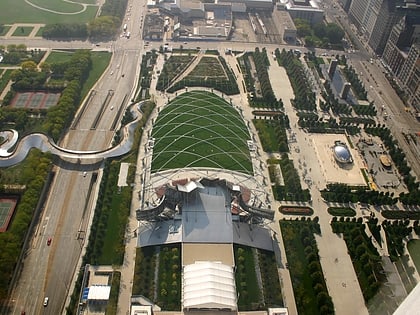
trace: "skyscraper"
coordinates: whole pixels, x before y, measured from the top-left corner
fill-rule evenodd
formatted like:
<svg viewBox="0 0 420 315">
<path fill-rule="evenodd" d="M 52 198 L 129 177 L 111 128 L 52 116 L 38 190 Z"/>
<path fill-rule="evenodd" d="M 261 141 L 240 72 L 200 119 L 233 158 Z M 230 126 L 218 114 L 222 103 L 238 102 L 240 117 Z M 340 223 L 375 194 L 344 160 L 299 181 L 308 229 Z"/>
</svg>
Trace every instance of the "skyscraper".
<svg viewBox="0 0 420 315">
<path fill-rule="evenodd" d="M 420 43 L 414 43 L 409 50 L 408 55 L 405 61 L 397 78 L 400 83 L 404 88 L 407 98 L 407 104 L 413 106 L 418 111 L 420 111 L 420 53 Z"/>
<path fill-rule="evenodd" d="M 392 28 L 397 22 L 403 16 L 404 12 L 403 10 L 398 10 L 396 4 L 396 0 L 383 0 L 379 8 L 379 9 L 375 7 L 372 12 L 375 17 L 371 17 L 371 21 L 375 20 L 373 27 L 369 35 L 368 33 L 369 38 L 368 45 L 374 50 L 377 55 L 382 55 L 384 49 Z"/>
</svg>

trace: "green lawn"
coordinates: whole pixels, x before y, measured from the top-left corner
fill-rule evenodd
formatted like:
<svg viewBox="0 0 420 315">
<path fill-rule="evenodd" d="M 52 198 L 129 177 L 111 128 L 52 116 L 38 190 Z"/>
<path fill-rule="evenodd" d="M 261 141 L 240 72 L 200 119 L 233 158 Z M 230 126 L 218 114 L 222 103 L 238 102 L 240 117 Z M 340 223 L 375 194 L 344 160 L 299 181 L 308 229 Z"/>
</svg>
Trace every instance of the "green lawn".
<svg viewBox="0 0 420 315">
<path fill-rule="evenodd" d="M 407 247 L 411 257 L 413 261 L 418 272 L 419 274 L 420 272 L 420 240 L 410 240 L 408 243 Z"/>
<path fill-rule="evenodd" d="M 27 36 L 32 32 L 33 28 L 34 27 L 18 27 L 12 35 L 13 36 Z"/>
<path fill-rule="evenodd" d="M 72 51 L 51 51 L 46 60 L 44 61 L 50 64 L 54 63 L 58 63 L 68 61 L 70 60 L 74 52 Z"/>
<path fill-rule="evenodd" d="M 0 94 L 2 93 L 10 79 L 10 76 L 13 70 L 11 69 L 9 69 L 5 71 L 0 78 Z"/>
<path fill-rule="evenodd" d="M 108 52 L 91 52 L 92 65 L 92 69 L 90 70 L 88 79 L 86 81 L 83 86 L 81 96 L 82 101 L 86 96 L 87 94 L 102 74 L 104 72 L 108 65 L 110 61 L 112 54 Z"/>
<path fill-rule="evenodd" d="M 3 24 L 24 23 L 43 23 L 47 24 L 58 23 L 73 23 L 86 22 L 94 18 L 97 10 L 97 6 L 88 6 L 86 10 L 77 14 L 73 14 L 84 9 L 80 4 L 66 2 L 59 0 L 30 0 L 30 2 L 45 9 L 65 13 L 63 14 L 59 14 L 36 8 L 30 5 L 23 0 L 2 0 L 0 3 L 0 20 Z M 85 0 L 84 3 L 91 3 L 95 0 Z M 64 14 L 66 13 L 74 13 L 72 14 Z M 79 3 L 83 1 L 78 0 Z"/>
<path fill-rule="evenodd" d="M 210 167 L 234 170 L 248 174 L 252 173 L 252 166 L 246 140 L 250 138 L 249 133 L 241 117 L 233 107 L 223 99 L 211 93 L 202 91 L 195 91 L 182 94 L 176 98 L 160 112 L 153 128 L 152 137 L 155 138 L 152 163 L 152 172 L 188 167 Z"/>
<path fill-rule="evenodd" d="M 40 27 L 37 32 L 36 35 L 36 36 L 41 37 L 43 33 L 44 27 Z"/>
<path fill-rule="evenodd" d="M 3 27 L 0 32 L 0 36 L 2 36 L 6 35 L 9 30 L 10 30 L 11 26 L 9 26 L 3 25 Z M 1 3 L 0 6 L 1 8 Z"/>
<path fill-rule="evenodd" d="M 106 227 L 106 233 L 103 238 L 104 245 L 102 249 L 102 254 L 99 259 L 99 264 L 117 264 L 121 263 L 116 252 L 124 251 L 124 245 L 122 240 L 124 239 L 124 230 L 127 220 L 128 210 L 125 206 L 123 201 L 127 199 L 127 195 L 131 195 L 131 191 L 129 187 L 125 187 L 121 189 L 121 193 L 116 192 L 112 195 L 112 199 Z"/>
</svg>

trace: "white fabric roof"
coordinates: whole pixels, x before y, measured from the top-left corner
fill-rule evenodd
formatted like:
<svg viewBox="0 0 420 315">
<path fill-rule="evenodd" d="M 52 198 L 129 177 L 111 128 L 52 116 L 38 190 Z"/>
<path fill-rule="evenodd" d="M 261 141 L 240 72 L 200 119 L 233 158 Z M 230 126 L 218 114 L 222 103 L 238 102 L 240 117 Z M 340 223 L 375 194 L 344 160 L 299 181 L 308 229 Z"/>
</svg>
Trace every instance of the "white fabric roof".
<svg viewBox="0 0 420 315">
<path fill-rule="evenodd" d="M 88 300 L 107 300 L 109 299 L 110 291 L 111 287 L 110 286 L 102 285 L 94 285 L 89 287 Z"/>
<path fill-rule="evenodd" d="M 220 308 L 235 310 L 237 309 L 236 300 L 236 292 L 233 267 L 216 262 L 197 262 L 194 264 L 184 266 L 183 305 L 184 309 L 199 308 L 221 309 Z"/>
</svg>

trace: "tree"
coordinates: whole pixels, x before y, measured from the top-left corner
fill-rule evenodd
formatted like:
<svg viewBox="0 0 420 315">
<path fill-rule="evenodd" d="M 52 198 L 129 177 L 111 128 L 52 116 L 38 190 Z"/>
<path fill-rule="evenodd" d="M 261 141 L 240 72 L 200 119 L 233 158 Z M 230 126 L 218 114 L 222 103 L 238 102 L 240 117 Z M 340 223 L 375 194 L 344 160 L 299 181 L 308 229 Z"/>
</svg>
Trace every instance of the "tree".
<svg viewBox="0 0 420 315">
<path fill-rule="evenodd" d="M 308 21 L 301 19 L 295 19 L 294 21 L 297 31 L 297 35 L 300 37 L 304 37 L 312 34 L 311 28 Z"/>
<path fill-rule="evenodd" d="M 319 38 L 321 38 L 325 37 L 327 32 L 326 31 L 325 25 L 322 23 L 318 23 L 314 25 L 313 30 L 315 35 Z"/>
<path fill-rule="evenodd" d="M 33 61 L 25 61 L 21 63 L 21 67 L 23 71 L 32 71 L 32 72 L 37 70 L 37 64 Z"/>
<path fill-rule="evenodd" d="M 326 27 L 326 36 L 327 36 L 330 43 L 335 44 L 339 44 L 343 38 L 344 36 L 344 32 L 337 24 L 333 23 L 328 23 Z"/>
<path fill-rule="evenodd" d="M 90 37 L 94 39 L 104 39 L 112 37 L 116 32 L 120 24 L 120 22 L 119 18 L 112 16 L 101 16 L 97 18 L 96 18 L 88 24 L 88 32 Z"/>
</svg>

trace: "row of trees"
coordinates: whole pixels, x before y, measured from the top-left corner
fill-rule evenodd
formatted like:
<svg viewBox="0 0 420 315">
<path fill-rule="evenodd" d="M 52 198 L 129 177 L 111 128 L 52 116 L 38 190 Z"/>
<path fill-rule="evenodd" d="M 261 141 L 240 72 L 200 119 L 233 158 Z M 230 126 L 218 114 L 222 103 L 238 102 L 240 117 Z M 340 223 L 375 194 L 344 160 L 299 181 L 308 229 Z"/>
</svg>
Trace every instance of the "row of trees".
<svg viewBox="0 0 420 315">
<path fill-rule="evenodd" d="M 257 280 L 256 270 L 254 254 L 255 250 L 250 247 L 239 245 L 234 245 L 234 255 L 236 270 L 235 277 L 236 287 L 238 291 L 239 298 L 238 299 L 238 306 L 239 310 L 257 310 L 262 308 L 263 304 L 263 298 L 261 294 L 261 288 Z"/>
<path fill-rule="evenodd" d="M 370 190 L 364 187 L 353 187 L 340 183 L 335 184 L 327 184 L 327 187 L 321 191 L 321 195 L 326 201 L 331 202 L 337 202 L 346 203 L 350 202 L 354 203 L 361 202 L 377 205 L 391 205 L 395 204 L 398 200 L 394 196 L 394 192 L 381 192 Z"/>
<path fill-rule="evenodd" d="M 317 118 L 317 116 L 312 117 L 308 116 L 299 117 L 298 124 L 301 128 L 305 128 L 308 132 L 313 133 L 334 133 L 343 134 L 345 129 L 348 135 L 352 135 L 356 134 L 360 132 L 360 128 L 352 123 L 344 122 L 337 123 L 335 118 L 331 117 L 326 121 L 321 118 Z"/>
<path fill-rule="evenodd" d="M 367 105 L 363 105 L 353 104 L 352 107 L 355 113 L 358 115 L 376 116 L 377 115 L 377 111 L 374 104 L 374 101 L 372 101 Z"/>
<path fill-rule="evenodd" d="M 317 221 L 306 220 L 303 217 L 300 221 L 297 219 L 293 221 L 280 220 L 280 224 L 292 281 L 298 314 L 334 314 L 334 306 L 327 289 L 321 265 L 314 233 L 320 233 L 320 228 Z"/>
<path fill-rule="evenodd" d="M 275 52 L 276 57 L 280 65 L 285 68 L 292 86 L 294 93 L 295 97 L 292 101 L 292 105 L 298 110 L 316 111 L 316 100 L 315 93 L 311 90 L 311 86 L 307 78 L 302 65 L 298 57 L 294 54 L 292 50 L 287 51 L 284 49 L 281 51 L 277 48 Z"/>
<path fill-rule="evenodd" d="M 365 232 L 365 226 L 362 222 L 362 218 L 353 218 L 353 219 L 341 217 L 338 219 L 334 216 L 330 224 L 334 233 L 342 233 L 355 270 L 365 301 L 368 302 L 378 292 L 380 285 L 386 281 L 386 277 L 381 263 L 381 259 L 376 249 L 373 245 L 371 241 L 367 236 Z"/>
<path fill-rule="evenodd" d="M 413 228 L 409 226 L 410 220 L 398 220 L 390 221 L 386 220 L 381 224 L 385 232 L 388 251 L 390 259 L 394 262 L 398 260 L 404 254 L 405 250 L 405 245 L 404 247 L 403 239 L 410 235 L 413 229 Z"/>
<path fill-rule="evenodd" d="M 51 156 L 43 153 L 37 150 L 32 150 L 21 166 L 21 171 L 19 174 L 19 183 L 26 186 L 26 190 L 21 197 L 12 220 L 6 232 L 0 234 L 0 300 L 6 299 L 11 279 L 18 260 L 27 231 L 37 205 L 39 197 L 46 181 L 51 165 Z M 0 169 L 0 180 L 4 178 L 2 169 Z"/>
<path fill-rule="evenodd" d="M 283 307 L 283 301 L 281 292 L 281 288 L 278 276 L 277 264 L 275 255 L 273 251 L 257 250 L 258 260 L 261 273 L 261 278 L 263 287 L 264 307 Z"/>
<path fill-rule="evenodd" d="M 180 244 L 164 246 L 159 255 L 159 270 L 158 279 L 159 277 L 157 304 L 163 309 L 170 311 L 178 311 L 181 307 L 181 257 Z"/>
<path fill-rule="evenodd" d="M 136 254 L 134 272 L 132 294 L 134 296 L 141 295 L 146 297 L 154 301 L 155 283 L 155 271 L 156 267 L 157 257 L 156 247 L 150 246 L 148 247 L 140 247 L 136 249 Z"/>
<path fill-rule="evenodd" d="M 265 46 L 261 52 L 257 46 L 253 54 L 253 58 L 258 78 L 260 85 L 262 97 L 262 100 L 255 99 L 256 102 L 261 102 L 266 103 L 269 107 L 278 102 L 276 98 L 273 91 L 268 73 L 269 61 L 268 62 L 267 52 Z"/>
<path fill-rule="evenodd" d="M 367 100 L 367 93 L 363 84 L 359 79 L 357 74 L 353 67 L 352 66 L 348 66 L 347 63 L 346 63 L 343 69 L 343 72 L 346 77 L 347 81 L 351 83 L 352 89 L 355 93 L 358 99 L 363 100 Z"/>
<path fill-rule="evenodd" d="M 300 181 L 300 177 L 298 173 L 293 164 L 293 161 L 289 159 L 288 154 L 283 154 L 280 160 L 268 160 L 269 164 L 279 164 L 280 166 L 284 182 L 284 185 L 280 185 L 276 184 L 273 188 L 273 192 L 276 200 L 299 201 L 309 201 L 311 198 L 310 193 L 308 189 L 303 190 Z"/>
<path fill-rule="evenodd" d="M 375 124 L 375 122 L 372 118 L 354 117 L 340 117 L 339 120 L 340 120 L 340 124 L 353 124 L 357 125 L 361 124 L 366 125 L 371 125 Z"/>
<path fill-rule="evenodd" d="M 80 99 L 81 89 L 88 76 L 92 66 L 91 56 L 89 51 L 85 50 L 81 50 L 74 53 L 67 65 L 64 75 L 68 82 L 66 87 L 63 91 L 57 105 L 49 109 L 46 116 L 46 119 L 42 126 L 42 130 L 49 135 L 55 140 L 57 141 L 72 120 L 77 109 L 80 103 Z"/>
<path fill-rule="evenodd" d="M 80 39 L 86 39 L 88 36 L 88 31 L 87 24 L 83 23 L 57 23 L 53 24 L 47 24 L 44 28 L 42 32 L 42 36 L 47 39 L 58 39 L 62 38 L 73 39 L 77 38 Z"/>
</svg>

